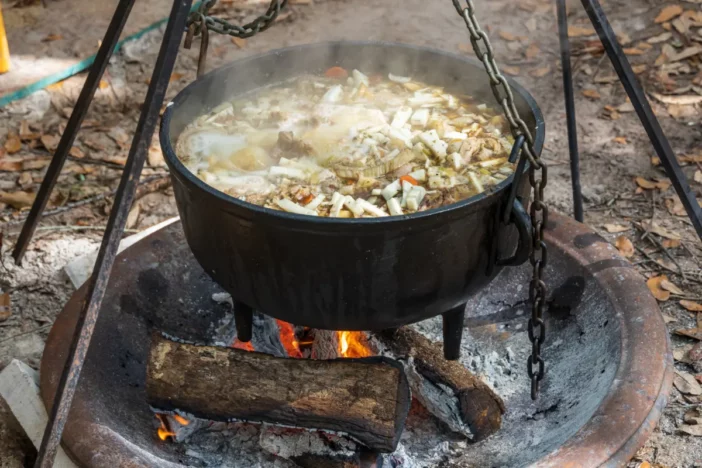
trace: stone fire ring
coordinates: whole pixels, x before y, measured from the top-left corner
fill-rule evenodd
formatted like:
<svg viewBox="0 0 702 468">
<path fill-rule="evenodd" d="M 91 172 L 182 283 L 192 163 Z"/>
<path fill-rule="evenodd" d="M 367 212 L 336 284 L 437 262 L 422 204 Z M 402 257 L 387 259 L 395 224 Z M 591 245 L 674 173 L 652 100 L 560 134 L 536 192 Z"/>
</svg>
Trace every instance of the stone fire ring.
<svg viewBox="0 0 702 468">
<path fill-rule="evenodd" d="M 508 463 L 512 466 L 565 467 L 623 466 L 650 436 L 666 404 L 673 377 L 672 357 L 667 332 L 656 302 L 647 289 L 642 278 L 606 241 L 585 226 L 561 215 L 552 215 L 548 227 L 549 263 L 546 278 L 551 290 L 575 271 L 587 286 L 581 303 L 605 304 L 595 314 L 600 330 L 582 329 L 588 340 L 600 339 L 608 352 L 593 352 L 593 343 L 568 337 L 560 347 L 567 353 L 583 353 L 575 364 L 591 377 L 567 383 L 573 392 L 587 395 L 583 410 L 570 417 L 571 405 L 564 409 L 566 424 L 557 421 L 551 433 L 543 434 L 543 442 L 533 451 L 526 450 Z M 156 439 L 152 417 L 145 399 L 144 382 L 149 329 L 157 328 L 189 340 L 201 338 L 211 331 L 211 325 L 227 313 L 225 306 L 214 306 L 210 295 L 220 290 L 198 266 L 185 243 L 180 225 L 176 222 L 127 249 L 117 259 L 63 437 L 63 445 L 82 467 L 180 467 L 188 464 L 176 444 L 165 444 Z M 78 289 L 57 319 L 47 341 L 41 367 L 41 395 L 48 408 L 51 404 L 86 287 Z M 555 375 L 547 374 L 541 398 L 547 400 L 559 377 L 558 352 L 548 352 L 560 335 L 552 327 L 546 343 L 546 357 Z M 531 428 L 523 425 L 513 431 L 506 422 L 499 444 L 518 444 Z M 524 376 L 523 395 L 506 399 L 507 409 L 530 407 L 528 381 Z M 592 313 L 575 308 L 570 320 L 587 324 Z M 505 273 L 529 278 L 529 264 Z M 497 304 L 502 288 L 496 286 L 485 293 Z M 481 466 L 494 464 L 494 460 L 481 458 Z"/>
</svg>

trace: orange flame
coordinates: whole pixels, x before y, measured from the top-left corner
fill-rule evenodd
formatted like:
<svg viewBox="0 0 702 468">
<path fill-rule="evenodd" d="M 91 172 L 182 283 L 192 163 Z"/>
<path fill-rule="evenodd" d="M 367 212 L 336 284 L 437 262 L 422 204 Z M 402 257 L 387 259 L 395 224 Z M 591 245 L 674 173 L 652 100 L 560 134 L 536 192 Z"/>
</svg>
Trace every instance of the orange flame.
<svg viewBox="0 0 702 468">
<path fill-rule="evenodd" d="M 299 343 L 295 335 L 295 332 L 292 324 L 276 319 L 280 332 L 280 340 L 289 357 L 298 358 L 302 358 L 303 356 L 300 350 Z"/>
<path fill-rule="evenodd" d="M 190 423 L 188 420 L 177 414 L 174 414 L 173 417 L 177 422 L 183 426 L 186 426 L 190 424 Z"/>
<path fill-rule="evenodd" d="M 367 344 L 367 339 L 364 332 L 352 331 L 339 331 L 337 334 L 339 349 L 339 353 L 342 357 L 353 358 L 367 357 L 372 355 L 371 349 Z"/>
<path fill-rule="evenodd" d="M 160 426 L 157 430 L 157 433 L 160 440 L 165 441 L 169 437 L 175 437 L 175 433 L 169 430 L 163 417 L 159 414 L 155 414 L 156 418 L 160 421 Z"/>
</svg>

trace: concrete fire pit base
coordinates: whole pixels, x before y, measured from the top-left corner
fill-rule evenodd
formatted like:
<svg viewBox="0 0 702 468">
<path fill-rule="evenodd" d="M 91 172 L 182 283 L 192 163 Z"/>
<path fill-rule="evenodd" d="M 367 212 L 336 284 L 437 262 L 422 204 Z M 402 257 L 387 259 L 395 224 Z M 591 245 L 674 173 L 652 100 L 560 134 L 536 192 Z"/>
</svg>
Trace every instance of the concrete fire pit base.
<svg viewBox="0 0 702 468">
<path fill-rule="evenodd" d="M 525 366 L 529 348 L 526 330 L 526 303 L 530 265 L 508 269 L 467 304 L 466 330 L 461 361 L 472 370 L 483 374 L 505 400 L 507 411 L 502 430 L 488 440 L 472 445 L 433 423 L 426 425 L 426 415 L 410 414 L 402 442 L 403 456 L 417 466 L 430 466 L 444 459 L 452 466 L 507 466 L 570 467 L 620 466 L 630 458 L 652 432 L 666 402 L 672 379 L 672 360 L 667 333 L 655 300 L 649 293 L 641 276 L 603 239 L 584 226 L 562 216 L 551 215 L 546 240 L 550 248 L 546 279 L 550 290 L 545 355 L 547 371 L 539 401 L 531 402 Z M 184 241 L 180 224 L 175 223 L 137 243 L 118 256 L 63 438 L 64 447 L 82 467 L 151 466 L 155 467 L 214 466 L 206 458 L 194 456 L 197 447 L 191 442 L 180 444 L 159 441 L 154 430 L 154 417 L 147 404 L 144 390 L 145 368 L 151 330 L 158 329 L 170 335 L 193 341 L 210 341 L 230 313 L 228 305 L 214 302 L 211 295 L 222 291 L 199 267 Z M 50 407 L 85 290 L 84 286 L 74 295 L 56 321 L 46 345 L 41 367 L 41 389 L 44 402 Z M 432 339 L 440 337 L 440 322 L 434 319 L 415 325 Z M 239 466 L 248 456 L 239 451 L 231 460 L 221 455 L 218 466 Z M 386 466 L 392 466 L 392 457 L 388 456 Z"/>
</svg>

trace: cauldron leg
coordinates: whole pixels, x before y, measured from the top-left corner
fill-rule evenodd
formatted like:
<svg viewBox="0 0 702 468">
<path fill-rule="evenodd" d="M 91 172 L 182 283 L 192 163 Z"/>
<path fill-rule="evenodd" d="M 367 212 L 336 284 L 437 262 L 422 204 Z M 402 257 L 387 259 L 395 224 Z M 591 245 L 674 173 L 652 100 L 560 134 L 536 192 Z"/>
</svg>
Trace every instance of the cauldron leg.
<svg viewBox="0 0 702 468">
<path fill-rule="evenodd" d="M 248 342 L 252 339 L 253 317 L 253 309 L 240 302 L 234 302 L 234 308 L 235 324 L 237 331 L 237 337 L 240 342 Z"/>
<path fill-rule="evenodd" d="M 442 314 L 443 320 L 443 325 L 444 357 L 448 360 L 458 360 L 460 356 L 460 351 L 464 324 L 465 304 L 461 305 Z"/>
</svg>

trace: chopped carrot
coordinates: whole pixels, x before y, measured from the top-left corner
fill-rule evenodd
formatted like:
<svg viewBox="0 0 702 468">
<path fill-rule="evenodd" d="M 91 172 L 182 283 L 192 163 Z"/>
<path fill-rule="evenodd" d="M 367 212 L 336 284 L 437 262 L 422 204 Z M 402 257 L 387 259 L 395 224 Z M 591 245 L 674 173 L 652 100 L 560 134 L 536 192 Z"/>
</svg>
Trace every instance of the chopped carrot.
<svg viewBox="0 0 702 468">
<path fill-rule="evenodd" d="M 325 75 L 325 77 L 342 79 L 348 77 L 348 72 L 343 68 L 338 66 L 334 66 L 326 70 Z"/>
<path fill-rule="evenodd" d="M 310 194 L 302 199 L 301 203 L 304 205 L 306 205 L 312 201 L 315 197 L 314 195 L 310 193 Z"/>
<path fill-rule="evenodd" d="M 418 183 L 416 179 L 409 175 L 405 175 L 400 177 L 400 181 L 406 181 L 413 185 L 418 185 Z"/>
</svg>

